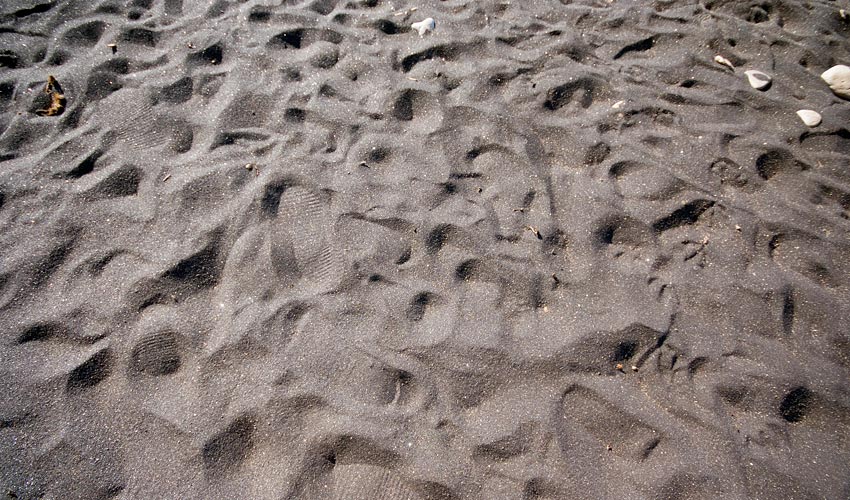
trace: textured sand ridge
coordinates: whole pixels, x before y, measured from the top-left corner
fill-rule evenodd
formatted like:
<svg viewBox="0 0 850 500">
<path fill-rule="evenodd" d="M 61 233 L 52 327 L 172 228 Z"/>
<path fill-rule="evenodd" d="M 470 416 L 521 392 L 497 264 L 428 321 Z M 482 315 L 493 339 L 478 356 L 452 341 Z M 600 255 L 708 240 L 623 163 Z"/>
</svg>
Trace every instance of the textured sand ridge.
<svg viewBox="0 0 850 500">
<path fill-rule="evenodd" d="M 404 0 L 3 0 L 0 11 L 0 497 L 13 499 L 570 499 L 850 498 L 850 102 L 834 94 L 820 75 L 835 65 L 850 64 L 850 5 L 846 1 Z M 816 127 L 803 124 L 798 110 L 813 110 L 823 118 Z M 432 17 L 433 30 L 410 27 Z"/>
</svg>

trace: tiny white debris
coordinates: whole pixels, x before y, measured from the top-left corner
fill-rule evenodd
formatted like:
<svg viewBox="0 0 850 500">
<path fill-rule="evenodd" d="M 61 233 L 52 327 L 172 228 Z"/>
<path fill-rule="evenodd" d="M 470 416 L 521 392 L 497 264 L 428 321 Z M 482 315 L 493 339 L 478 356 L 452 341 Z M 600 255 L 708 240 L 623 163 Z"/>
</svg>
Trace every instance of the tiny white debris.
<svg viewBox="0 0 850 500">
<path fill-rule="evenodd" d="M 412 7 L 412 8 L 405 10 L 398 11 L 393 14 L 395 16 L 402 16 L 407 15 L 419 9 L 417 8 L 419 7 Z"/>
<path fill-rule="evenodd" d="M 726 66 L 733 70 L 734 70 L 734 66 L 729 60 L 724 57 L 720 55 L 716 55 L 714 59 L 715 62 L 722 65 Z"/>
<path fill-rule="evenodd" d="M 821 123 L 822 119 L 821 115 L 817 112 L 812 110 L 805 109 L 795 112 L 805 124 L 810 127 L 816 127 Z"/>
<path fill-rule="evenodd" d="M 625 103 L 625 101 L 624 100 L 620 100 L 613 104 L 612 107 L 614 109 L 620 109 Z"/>
<path fill-rule="evenodd" d="M 847 13 L 845 9 L 840 9 L 839 12 L 839 14 L 842 20 L 846 20 L 847 18 Z"/>
<path fill-rule="evenodd" d="M 829 86 L 834 93 L 840 97 L 847 99 L 850 99 L 850 67 L 843 65 L 836 65 L 824 72 L 821 77 Z"/>
<path fill-rule="evenodd" d="M 744 72 L 747 77 L 749 84 L 755 89 L 759 90 L 763 90 L 767 89 L 770 85 L 772 81 L 770 76 L 760 71 L 754 70 L 749 70 Z"/>
<path fill-rule="evenodd" d="M 424 36 L 427 33 L 435 29 L 436 24 L 434 18 L 427 18 L 422 21 L 413 23 L 411 26 L 414 29 L 418 31 L 420 37 Z"/>
</svg>

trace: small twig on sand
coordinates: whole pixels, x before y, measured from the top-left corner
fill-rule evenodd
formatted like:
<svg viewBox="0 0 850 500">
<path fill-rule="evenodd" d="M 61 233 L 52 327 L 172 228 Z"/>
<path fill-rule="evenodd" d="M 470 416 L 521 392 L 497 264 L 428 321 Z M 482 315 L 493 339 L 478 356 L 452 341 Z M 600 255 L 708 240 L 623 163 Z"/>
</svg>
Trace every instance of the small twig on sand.
<svg viewBox="0 0 850 500">
<path fill-rule="evenodd" d="M 525 228 L 526 230 L 530 230 L 537 238 L 538 239 L 542 240 L 543 239 L 538 229 L 532 226 L 526 226 Z"/>
<path fill-rule="evenodd" d="M 404 16 L 408 15 L 417 10 L 418 10 L 418 7 L 413 7 L 408 9 L 399 11 L 398 11 L 392 14 L 395 16 Z"/>
</svg>

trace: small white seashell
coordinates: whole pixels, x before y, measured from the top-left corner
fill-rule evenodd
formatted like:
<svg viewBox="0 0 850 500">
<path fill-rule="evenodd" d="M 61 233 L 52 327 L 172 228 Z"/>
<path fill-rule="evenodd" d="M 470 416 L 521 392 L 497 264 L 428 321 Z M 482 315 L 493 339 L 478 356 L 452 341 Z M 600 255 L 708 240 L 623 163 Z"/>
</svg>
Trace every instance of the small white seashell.
<svg viewBox="0 0 850 500">
<path fill-rule="evenodd" d="M 822 119 L 821 115 L 815 111 L 806 109 L 805 109 L 795 112 L 805 124 L 810 127 L 816 127 L 821 123 Z"/>
<path fill-rule="evenodd" d="M 724 57 L 720 55 L 716 55 L 714 59 L 715 63 L 721 64 L 730 68 L 734 70 L 734 66 L 729 60 Z"/>
<path fill-rule="evenodd" d="M 749 83 L 754 89 L 761 90 L 766 90 L 770 85 L 772 81 L 770 76 L 760 71 L 754 70 L 749 70 L 744 72 L 747 77 L 749 82 Z"/>
<path fill-rule="evenodd" d="M 434 30 L 436 25 L 434 18 L 427 18 L 422 21 L 413 23 L 411 26 L 414 29 L 418 31 L 420 37 L 424 36 L 428 32 Z"/>
<path fill-rule="evenodd" d="M 850 67 L 843 65 L 836 65 L 826 71 L 821 75 L 822 79 L 826 82 L 834 93 L 840 97 L 847 99 L 850 99 Z"/>
</svg>

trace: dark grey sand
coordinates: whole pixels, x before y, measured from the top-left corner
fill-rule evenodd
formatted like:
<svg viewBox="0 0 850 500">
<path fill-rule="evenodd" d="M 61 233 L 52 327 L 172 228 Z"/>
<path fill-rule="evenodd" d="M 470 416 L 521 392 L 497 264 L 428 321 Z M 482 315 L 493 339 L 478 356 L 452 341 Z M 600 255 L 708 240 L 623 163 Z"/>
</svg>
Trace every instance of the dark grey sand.
<svg viewBox="0 0 850 500">
<path fill-rule="evenodd" d="M 850 491 L 850 103 L 835 96 L 818 75 L 834 64 L 850 64 L 849 24 L 839 13 L 846 1 L 386 1 L 3 0 L 0 9 L 0 478 L 0 494 L 19 499 L 593 499 L 848 499 Z M 48 75 L 55 76 L 67 100 L 63 114 L 41 117 Z M 774 82 L 764 93 L 749 87 L 743 71 L 766 71 Z M 809 130 L 794 113 L 803 107 L 821 112 L 824 123 Z M 421 38 L 409 24 L 435 17 L 436 31 Z M 718 54 L 733 62 L 735 71 L 713 62 Z"/>
</svg>

